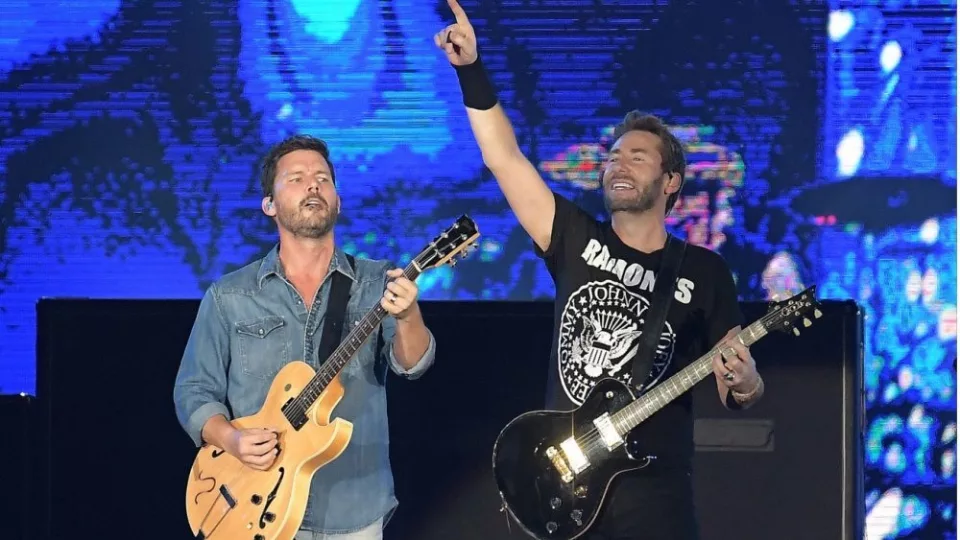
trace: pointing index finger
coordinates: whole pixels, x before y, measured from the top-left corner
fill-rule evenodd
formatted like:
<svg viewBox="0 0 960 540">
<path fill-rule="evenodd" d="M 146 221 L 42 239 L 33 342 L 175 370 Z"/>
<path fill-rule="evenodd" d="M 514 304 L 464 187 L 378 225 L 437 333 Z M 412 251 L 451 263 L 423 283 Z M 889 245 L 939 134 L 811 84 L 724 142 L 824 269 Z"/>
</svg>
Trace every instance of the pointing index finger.
<svg viewBox="0 0 960 540">
<path fill-rule="evenodd" d="M 459 4 L 457 0 L 447 0 L 449 6 L 453 13 L 458 24 L 468 25 L 469 23 L 468 17 L 463 9 Z"/>
</svg>

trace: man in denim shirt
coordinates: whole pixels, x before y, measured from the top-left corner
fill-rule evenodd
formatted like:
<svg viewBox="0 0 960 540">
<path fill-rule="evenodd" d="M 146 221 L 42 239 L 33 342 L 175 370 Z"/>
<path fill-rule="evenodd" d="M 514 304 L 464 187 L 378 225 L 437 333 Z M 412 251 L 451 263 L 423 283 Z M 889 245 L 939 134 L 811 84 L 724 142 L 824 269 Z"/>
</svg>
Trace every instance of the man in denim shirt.
<svg viewBox="0 0 960 540">
<path fill-rule="evenodd" d="M 350 296 L 344 321 L 344 334 L 379 302 L 390 315 L 384 319 L 377 336 L 371 337 L 340 374 L 346 394 L 333 413 L 355 424 L 352 437 L 343 454 L 316 472 L 298 540 L 329 538 L 362 540 L 382 538 L 382 529 L 396 505 L 389 459 L 385 383 L 387 365 L 397 374 L 413 379 L 423 374 L 434 361 L 435 343 L 422 318 L 416 301 L 418 287 L 386 262 L 361 259 L 351 260 L 335 245 L 333 229 L 341 207 L 326 143 L 308 136 L 293 136 L 275 146 L 265 158 L 261 180 L 263 191 L 262 210 L 278 224 L 280 242 L 264 258 L 221 278 L 206 291 L 183 357 L 174 390 L 177 418 L 197 446 L 207 443 L 216 445 L 254 469 L 266 470 L 277 457 L 277 436 L 269 426 L 244 430 L 235 429 L 228 419 L 252 415 L 262 406 L 274 376 L 287 362 L 302 359 L 317 370 L 326 358 L 318 358 L 317 348 L 322 332 L 332 276 L 338 272 L 350 279 Z"/>
</svg>

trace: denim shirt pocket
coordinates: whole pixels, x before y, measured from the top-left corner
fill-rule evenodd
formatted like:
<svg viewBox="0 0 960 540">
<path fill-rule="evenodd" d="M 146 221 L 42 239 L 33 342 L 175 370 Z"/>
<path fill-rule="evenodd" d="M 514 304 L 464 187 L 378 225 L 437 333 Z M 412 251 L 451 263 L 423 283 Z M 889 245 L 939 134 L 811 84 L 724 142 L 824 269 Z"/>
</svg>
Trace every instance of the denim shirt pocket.
<svg viewBox="0 0 960 540">
<path fill-rule="evenodd" d="M 279 316 L 268 316 L 255 319 L 237 322 L 236 327 L 242 370 L 244 374 L 261 379 L 272 380 L 282 367 L 289 361 L 288 330 L 285 320 Z"/>
</svg>

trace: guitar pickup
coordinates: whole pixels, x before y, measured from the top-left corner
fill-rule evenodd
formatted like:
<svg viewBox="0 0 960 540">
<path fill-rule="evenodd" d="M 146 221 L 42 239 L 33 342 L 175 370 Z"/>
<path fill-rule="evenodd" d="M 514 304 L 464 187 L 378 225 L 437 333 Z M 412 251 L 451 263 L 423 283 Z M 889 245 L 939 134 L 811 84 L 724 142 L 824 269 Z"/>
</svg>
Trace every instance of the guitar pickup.
<svg viewBox="0 0 960 540">
<path fill-rule="evenodd" d="M 609 414 L 605 413 L 593 421 L 593 422 L 599 433 L 602 440 L 608 451 L 612 451 L 621 445 L 624 441 L 621 435 L 613 424 Z"/>
<path fill-rule="evenodd" d="M 564 456 L 575 474 L 578 474 L 589 467 L 590 463 L 586 456 L 583 452 L 575 439 L 571 437 L 560 444 Z"/>
</svg>

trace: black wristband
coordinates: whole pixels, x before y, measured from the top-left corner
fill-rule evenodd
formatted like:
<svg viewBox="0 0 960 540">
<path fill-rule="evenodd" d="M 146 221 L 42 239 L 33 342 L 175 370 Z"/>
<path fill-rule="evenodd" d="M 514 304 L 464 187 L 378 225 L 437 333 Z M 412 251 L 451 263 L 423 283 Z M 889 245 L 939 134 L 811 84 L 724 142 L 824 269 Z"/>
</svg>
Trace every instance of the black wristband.
<svg viewBox="0 0 960 540">
<path fill-rule="evenodd" d="M 490 80 L 486 73 L 479 55 L 477 60 L 470 64 L 461 66 L 454 66 L 460 85 L 463 97 L 463 102 L 466 107 L 478 110 L 487 110 L 493 108 L 498 102 L 496 93 Z"/>
</svg>

